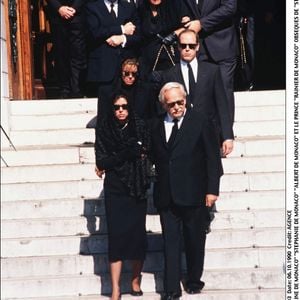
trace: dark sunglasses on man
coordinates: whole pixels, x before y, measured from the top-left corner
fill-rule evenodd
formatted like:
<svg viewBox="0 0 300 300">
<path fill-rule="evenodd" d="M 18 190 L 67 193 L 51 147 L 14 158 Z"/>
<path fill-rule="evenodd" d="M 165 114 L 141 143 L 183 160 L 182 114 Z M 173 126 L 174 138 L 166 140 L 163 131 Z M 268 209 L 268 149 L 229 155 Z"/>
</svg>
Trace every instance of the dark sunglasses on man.
<svg viewBox="0 0 300 300">
<path fill-rule="evenodd" d="M 180 99 L 182 100 L 173 101 L 175 102 L 166 103 L 166 104 L 168 108 L 172 108 L 177 104 L 179 106 L 185 105 L 184 104 L 184 99 Z"/>
<path fill-rule="evenodd" d="M 188 49 L 195 50 L 198 44 L 193 44 L 179 43 L 179 48 L 184 49 L 186 49 L 188 47 L 190 48 Z"/>
</svg>

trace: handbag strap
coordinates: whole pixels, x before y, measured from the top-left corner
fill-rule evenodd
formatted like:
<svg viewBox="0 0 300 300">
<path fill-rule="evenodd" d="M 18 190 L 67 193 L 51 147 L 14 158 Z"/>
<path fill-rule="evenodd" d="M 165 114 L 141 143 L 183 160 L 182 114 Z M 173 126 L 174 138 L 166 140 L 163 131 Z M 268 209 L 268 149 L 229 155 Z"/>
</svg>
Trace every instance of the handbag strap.
<svg viewBox="0 0 300 300">
<path fill-rule="evenodd" d="M 240 51 L 241 59 L 242 69 L 247 63 L 247 57 L 246 53 L 245 42 L 243 34 L 243 25 L 246 24 L 246 23 L 243 17 L 242 17 L 240 21 L 239 31 L 240 37 Z"/>
<path fill-rule="evenodd" d="M 152 71 L 155 71 L 159 58 L 163 49 L 165 50 L 173 66 L 175 65 L 175 63 L 173 59 L 172 58 L 171 54 L 169 52 L 168 47 L 167 49 L 166 45 L 162 44 L 157 54 L 154 65 L 152 69 Z M 174 53 L 174 49 L 172 45 L 170 46 L 172 53 Z"/>
</svg>

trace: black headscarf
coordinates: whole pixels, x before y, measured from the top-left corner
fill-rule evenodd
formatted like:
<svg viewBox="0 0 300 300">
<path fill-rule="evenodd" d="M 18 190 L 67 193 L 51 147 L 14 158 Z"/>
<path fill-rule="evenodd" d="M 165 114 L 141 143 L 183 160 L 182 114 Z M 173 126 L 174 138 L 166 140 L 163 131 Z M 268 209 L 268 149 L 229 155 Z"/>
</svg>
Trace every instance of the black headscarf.
<svg viewBox="0 0 300 300">
<path fill-rule="evenodd" d="M 134 159 L 127 160 L 125 159 L 120 163 L 114 166 L 113 169 L 116 173 L 121 181 L 128 187 L 130 196 L 132 196 L 142 200 L 146 198 L 146 191 L 150 183 L 150 179 L 147 173 L 151 166 L 151 164 L 147 156 L 147 153 L 150 148 L 150 134 L 145 122 L 137 116 L 127 100 L 129 107 L 128 114 L 128 122 L 125 126 L 118 121 L 114 115 L 113 106 L 110 115 L 100 123 L 96 131 L 96 141 L 95 145 L 96 161 L 101 161 L 104 157 L 114 156 L 119 159 L 118 155 L 127 148 L 137 144 L 138 141 L 141 142 L 145 156 L 144 158 L 138 157 Z M 126 95 L 124 98 L 127 99 Z"/>
</svg>

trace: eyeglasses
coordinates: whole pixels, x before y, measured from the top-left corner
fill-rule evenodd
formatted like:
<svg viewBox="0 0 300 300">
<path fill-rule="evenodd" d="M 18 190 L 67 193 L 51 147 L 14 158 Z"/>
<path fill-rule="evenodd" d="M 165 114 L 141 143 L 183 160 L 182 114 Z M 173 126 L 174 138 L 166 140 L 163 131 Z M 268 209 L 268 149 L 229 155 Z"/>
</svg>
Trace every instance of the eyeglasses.
<svg viewBox="0 0 300 300">
<path fill-rule="evenodd" d="M 137 77 L 138 73 L 136 72 L 123 71 L 122 74 L 124 77 L 132 76 L 133 77 Z"/>
<path fill-rule="evenodd" d="M 113 105 L 114 110 L 116 111 L 120 110 L 121 107 L 123 110 L 128 110 L 128 104 L 123 104 L 119 105 L 115 104 L 116 105 Z"/>
<path fill-rule="evenodd" d="M 184 104 L 185 100 L 184 99 L 180 99 L 182 100 L 178 100 L 173 102 L 168 103 L 164 103 L 166 104 L 168 108 L 172 108 L 177 104 L 179 106 L 185 105 Z"/>
<path fill-rule="evenodd" d="M 186 49 L 188 47 L 190 48 L 188 49 L 195 50 L 198 45 L 199 44 L 193 44 L 179 43 L 179 47 L 182 49 Z"/>
</svg>

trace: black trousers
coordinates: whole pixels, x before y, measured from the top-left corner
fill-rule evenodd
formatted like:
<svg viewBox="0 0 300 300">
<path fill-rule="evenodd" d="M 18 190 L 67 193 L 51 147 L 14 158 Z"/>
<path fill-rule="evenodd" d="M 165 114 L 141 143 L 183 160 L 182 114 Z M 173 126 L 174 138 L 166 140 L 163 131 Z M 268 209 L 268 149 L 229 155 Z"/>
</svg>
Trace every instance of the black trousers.
<svg viewBox="0 0 300 300">
<path fill-rule="evenodd" d="M 171 206 L 160 211 L 160 218 L 164 242 L 164 256 L 165 260 L 164 281 L 164 288 L 166 293 L 179 293 L 181 290 L 180 286 L 181 274 L 182 239 L 182 234 L 184 243 L 187 268 L 187 280 L 186 285 L 193 288 L 202 288 L 204 283 L 200 280 L 203 272 L 205 249 L 206 234 L 205 227 L 205 216 L 206 218 L 205 208 L 192 206 L 182 207 L 184 206 L 171 205 Z"/>
<path fill-rule="evenodd" d="M 84 74 L 86 67 L 86 46 L 84 25 L 83 22 L 67 22 L 63 23 L 52 23 L 51 25 L 54 47 L 55 61 L 59 87 L 61 92 L 61 96 L 66 97 L 78 97 L 81 93 L 81 86 L 84 80 Z"/>
</svg>

